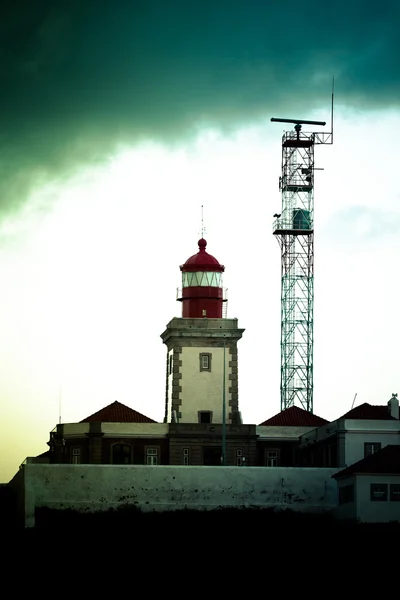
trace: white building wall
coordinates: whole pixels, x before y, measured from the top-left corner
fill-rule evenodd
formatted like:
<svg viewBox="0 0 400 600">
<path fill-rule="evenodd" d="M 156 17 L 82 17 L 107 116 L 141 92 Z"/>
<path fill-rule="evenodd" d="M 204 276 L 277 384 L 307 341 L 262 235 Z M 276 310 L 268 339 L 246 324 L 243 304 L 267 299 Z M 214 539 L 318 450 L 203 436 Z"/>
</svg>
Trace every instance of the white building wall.
<svg viewBox="0 0 400 600">
<path fill-rule="evenodd" d="M 25 497 L 25 526 L 34 526 L 35 507 L 92 511 L 106 510 L 130 503 L 144 510 L 166 511 L 186 508 L 197 509 L 211 509 L 221 507 L 264 507 L 287 508 L 297 511 L 319 512 L 332 510 L 336 505 L 337 489 L 336 482 L 332 477 L 337 469 L 315 469 L 239 467 L 138 466 L 90 465 L 57 465 L 25 464 L 12 482 L 20 498 Z"/>
<path fill-rule="evenodd" d="M 400 521 L 400 502 L 390 501 L 390 488 L 388 488 L 388 497 L 387 501 L 372 501 L 370 498 L 370 483 L 376 483 L 395 484 L 400 484 L 400 475 L 357 475 L 357 515 L 360 522 L 374 523 L 383 522 Z"/>
<path fill-rule="evenodd" d="M 364 458 L 364 444 L 378 442 L 384 447 L 391 444 L 396 445 L 400 445 L 400 421 L 356 420 L 345 420 L 345 465 L 349 466 Z"/>
<path fill-rule="evenodd" d="M 198 411 L 213 411 L 212 423 L 222 423 L 223 385 L 223 366 L 225 353 L 225 363 L 226 423 L 232 422 L 228 419 L 230 395 L 228 391 L 229 387 L 229 375 L 231 371 L 229 364 L 229 349 L 210 347 L 183 347 L 180 357 L 182 362 L 180 371 L 182 375 L 180 382 L 182 388 L 181 397 L 182 401 L 181 408 L 181 421 L 187 423 L 198 423 Z M 201 353 L 211 353 L 211 371 L 200 371 L 200 362 L 199 357 Z"/>
</svg>

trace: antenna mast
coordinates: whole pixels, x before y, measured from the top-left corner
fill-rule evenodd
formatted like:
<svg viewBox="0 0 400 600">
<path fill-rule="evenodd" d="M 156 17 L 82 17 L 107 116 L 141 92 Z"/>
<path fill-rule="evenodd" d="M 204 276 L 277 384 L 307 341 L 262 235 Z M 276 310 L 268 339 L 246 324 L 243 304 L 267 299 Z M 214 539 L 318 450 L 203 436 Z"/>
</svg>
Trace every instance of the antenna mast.
<svg viewBox="0 0 400 600">
<path fill-rule="evenodd" d="M 62 420 L 61 412 L 62 404 L 62 386 L 60 383 L 59 394 L 59 424 L 61 424 Z"/>
<path fill-rule="evenodd" d="M 284 132 L 282 139 L 282 172 L 279 180 L 282 202 L 281 214 L 274 215 L 273 232 L 279 243 L 281 250 L 281 411 L 297 404 L 308 412 L 313 412 L 313 363 L 314 285 L 314 145 L 319 144 L 333 144 L 333 90 L 332 99 L 331 131 L 306 133 L 302 131 L 302 125 L 325 126 L 326 122 L 295 119 L 270 118 L 272 122 L 294 123 L 294 130 Z"/>
<path fill-rule="evenodd" d="M 201 238 L 204 238 L 204 234 L 206 233 L 206 230 L 204 226 L 203 209 L 203 205 L 201 205 Z"/>
</svg>

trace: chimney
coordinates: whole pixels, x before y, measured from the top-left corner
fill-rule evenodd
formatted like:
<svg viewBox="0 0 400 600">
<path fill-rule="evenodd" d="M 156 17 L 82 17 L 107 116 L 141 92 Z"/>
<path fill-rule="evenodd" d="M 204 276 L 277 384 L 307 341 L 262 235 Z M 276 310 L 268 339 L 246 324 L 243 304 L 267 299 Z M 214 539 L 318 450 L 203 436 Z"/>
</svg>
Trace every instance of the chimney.
<svg viewBox="0 0 400 600">
<path fill-rule="evenodd" d="M 391 398 L 388 402 L 388 408 L 390 416 L 391 416 L 396 419 L 399 419 L 399 405 L 398 394 L 393 393 Z"/>
</svg>

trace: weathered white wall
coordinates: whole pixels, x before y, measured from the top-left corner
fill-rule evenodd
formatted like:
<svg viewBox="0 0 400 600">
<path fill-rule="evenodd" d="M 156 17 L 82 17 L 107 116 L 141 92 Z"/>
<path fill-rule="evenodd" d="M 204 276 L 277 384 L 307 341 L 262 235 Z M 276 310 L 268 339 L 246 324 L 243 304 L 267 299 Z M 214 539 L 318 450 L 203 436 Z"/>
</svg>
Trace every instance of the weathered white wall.
<svg viewBox="0 0 400 600">
<path fill-rule="evenodd" d="M 198 411 L 213 411 L 212 423 L 222 423 L 223 366 L 224 348 L 206 347 L 183 347 L 180 357 L 182 364 L 180 371 L 182 375 L 180 382 L 182 389 L 181 396 L 182 400 L 181 411 L 182 415 L 181 422 L 198 423 Z M 225 361 L 226 423 L 231 422 L 228 418 L 229 410 L 229 375 L 231 371 L 229 364 L 230 356 L 228 347 L 225 351 Z M 208 353 L 212 354 L 211 363 L 211 371 L 200 371 L 200 364 L 199 357 L 200 353 Z"/>
<path fill-rule="evenodd" d="M 346 419 L 345 424 L 346 435 L 345 436 L 345 465 L 349 466 L 364 458 L 364 443 L 381 442 L 382 448 L 390 444 L 396 445 L 400 444 L 400 421 L 351 420 Z"/>
<path fill-rule="evenodd" d="M 400 521 L 400 502 L 390 501 L 390 490 L 388 487 L 388 501 L 371 501 L 370 496 L 370 483 L 385 483 L 389 485 L 395 483 L 400 484 L 400 475 L 356 475 L 357 483 L 357 515 L 360 522 L 381 522 Z"/>
<path fill-rule="evenodd" d="M 320 512 L 333 509 L 337 502 L 337 485 L 332 476 L 336 469 L 235 467 L 139 466 L 85 465 L 57 465 L 27 464 L 22 467 L 24 479 L 16 482 L 23 497 L 25 491 L 25 525 L 34 526 L 35 507 L 97 511 L 110 509 L 126 504 L 136 505 L 144 510 L 208 509 L 220 507 L 237 507 L 248 506 L 286 508 L 298 511 Z"/>
<path fill-rule="evenodd" d="M 123 436 L 124 437 L 141 437 L 145 436 L 152 437 L 165 437 L 168 432 L 168 424 L 164 423 L 101 423 L 101 432 L 107 437 Z"/>
<path fill-rule="evenodd" d="M 90 423 L 84 422 L 86 423 L 71 423 L 63 424 L 63 434 L 65 435 L 72 436 L 74 435 L 79 436 L 83 436 L 84 434 L 89 432 L 90 428 Z M 56 427 L 53 431 L 57 431 Z"/>
</svg>

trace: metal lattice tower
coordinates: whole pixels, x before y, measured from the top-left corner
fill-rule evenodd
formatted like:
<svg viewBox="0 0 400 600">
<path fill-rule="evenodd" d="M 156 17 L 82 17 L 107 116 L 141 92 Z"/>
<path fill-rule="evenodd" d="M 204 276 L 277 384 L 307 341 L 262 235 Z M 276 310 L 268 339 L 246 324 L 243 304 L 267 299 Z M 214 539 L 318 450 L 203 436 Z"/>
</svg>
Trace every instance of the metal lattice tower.
<svg viewBox="0 0 400 600">
<path fill-rule="evenodd" d="M 284 132 L 282 140 L 282 172 L 279 182 L 282 199 L 282 207 L 281 214 L 274 214 L 273 233 L 277 238 L 281 249 L 281 410 L 297 405 L 312 413 L 313 409 L 313 359 L 314 289 L 314 150 L 315 144 L 333 144 L 333 95 L 332 93 L 332 112 L 331 133 L 303 133 L 302 124 L 325 126 L 326 122 L 271 118 L 271 121 L 294 123 L 294 130 Z"/>
</svg>

